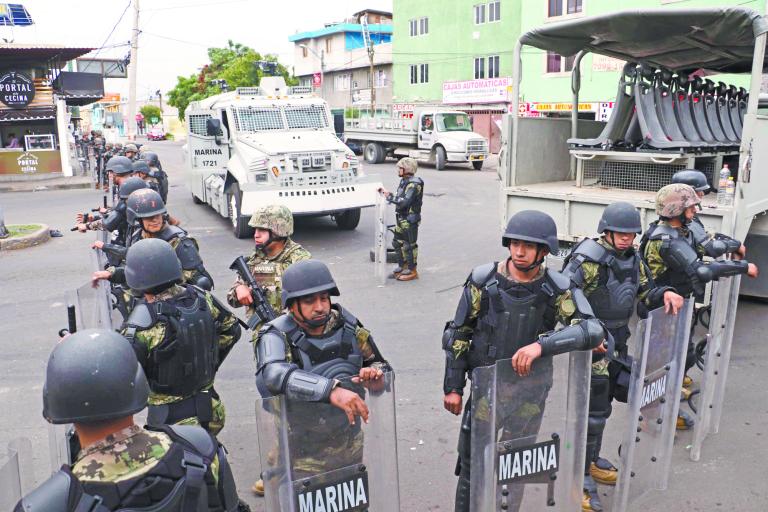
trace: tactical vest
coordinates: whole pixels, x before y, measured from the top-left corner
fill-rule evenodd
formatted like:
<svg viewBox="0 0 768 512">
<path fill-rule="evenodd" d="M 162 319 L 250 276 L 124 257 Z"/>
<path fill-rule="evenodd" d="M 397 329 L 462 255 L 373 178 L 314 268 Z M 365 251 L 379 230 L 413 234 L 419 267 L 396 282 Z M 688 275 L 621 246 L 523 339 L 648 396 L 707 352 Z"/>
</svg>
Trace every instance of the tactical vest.
<svg viewBox="0 0 768 512">
<path fill-rule="evenodd" d="M 126 336 L 132 343 L 136 329 L 147 329 L 162 321 L 166 326 L 164 337 L 160 344 L 149 351 L 144 367 L 152 392 L 176 396 L 188 396 L 200 390 L 213 381 L 219 361 L 215 320 L 206 300 L 204 292 L 191 286 L 187 286 L 184 293 L 165 301 L 140 304 L 133 310 L 126 323 L 128 328 Z"/>
<path fill-rule="evenodd" d="M 406 190 L 408 185 L 411 184 L 417 185 L 420 189 L 412 204 L 407 209 L 399 210 L 396 212 L 399 217 L 405 218 L 410 222 L 419 222 L 421 219 L 420 215 L 423 201 L 423 192 L 424 182 L 420 177 L 412 176 L 409 178 L 405 178 L 401 179 L 396 195 L 396 197 L 401 198 L 405 196 Z"/>
<path fill-rule="evenodd" d="M 480 311 L 473 333 L 468 358 L 470 371 L 476 367 L 493 365 L 496 360 L 511 358 L 519 348 L 535 342 L 540 334 L 554 328 L 556 322 L 555 315 L 555 299 L 568 289 L 569 281 L 560 274 L 548 269 L 543 277 L 528 283 L 519 283 L 508 279 L 496 271 L 497 263 L 476 268 L 472 273 L 471 282 L 482 290 Z"/>
<path fill-rule="evenodd" d="M 291 315 L 285 314 L 272 321 L 270 325 L 286 334 L 290 344 L 294 363 L 303 370 L 329 378 L 342 379 L 358 374 L 363 365 L 363 357 L 355 334 L 358 324 L 358 319 L 340 305 L 336 305 L 339 309 L 341 314 L 342 326 L 323 336 L 311 336 L 301 329 Z"/>
<path fill-rule="evenodd" d="M 589 302 L 593 309 L 595 315 L 608 329 L 615 329 L 627 325 L 632 314 L 640 284 L 640 267 L 642 263 L 638 254 L 631 249 L 621 256 L 603 246 L 593 239 L 585 239 L 576 246 L 566 261 L 564 274 L 572 279 L 578 270 L 584 262 L 592 262 L 600 266 L 597 288 L 588 297 Z"/>
<path fill-rule="evenodd" d="M 692 235 L 694 240 L 697 245 L 705 245 L 708 238 L 707 234 L 706 229 L 701 221 L 698 216 L 695 216 L 688 226 L 688 228 Z"/>
<path fill-rule="evenodd" d="M 217 511 L 228 512 L 237 510 L 238 500 L 234 481 L 225 451 L 212 437 L 199 427 L 174 425 L 153 429 L 165 433 L 174 441 L 169 450 L 156 465 L 138 477 L 114 482 L 79 481 L 66 465 L 31 493 L 23 498 L 15 510 L 19 512 L 107 512 L 111 511 L 128 512 L 200 512 Z M 218 485 L 209 469 L 213 461 L 218 456 Z"/>
<path fill-rule="evenodd" d="M 665 257 L 666 253 L 672 249 L 684 255 L 687 261 L 694 262 L 698 260 L 699 256 L 696 250 L 696 243 L 690 231 L 684 238 L 677 229 L 664 225 L 657 225 L 649 240 L 662 240 L 660 255 L 667 265 L 666 270 L 654 279 L 656 286 L 672 286 L 678 294 L 687 297 L 693 294 L 698 298 L 702 297 L 706 286 L 701 280 L 694 276 L 684 268 L 679 268 L 673 264 L 670 258 Z"/>
</svg>

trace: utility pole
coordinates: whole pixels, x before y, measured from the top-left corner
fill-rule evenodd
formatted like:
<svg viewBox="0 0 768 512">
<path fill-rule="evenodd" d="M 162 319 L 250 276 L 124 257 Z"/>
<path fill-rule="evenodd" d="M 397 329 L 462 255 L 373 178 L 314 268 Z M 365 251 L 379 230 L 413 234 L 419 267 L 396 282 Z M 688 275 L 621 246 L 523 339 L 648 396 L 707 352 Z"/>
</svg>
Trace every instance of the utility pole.
<svg viewBox="0 0 768 512">
<path fill-rule="evenodd" d="M 370 101 L 371 117 L 375 119 L 376 109 L 375 105 L 376 101 L 375 88 L 374 63 L 374 47 L 370 36 L 370 32 L 366 14 L 360 18 L 364 42 L 365 43 L 369 59 L 370 67 L 369 74 L 370 72 Z"/>
<path fill-rule="evenodd" d="M 132 141 L 136 139 L 136 98 L 137 76 L 137 59 L 138 47 L 139 25 L 139 0 L 133 0 L 134 14 L 134 20 L 131 40 L 130 61 L 128 69 L 129 87 L 128 116 L 127 138 Z"/>
</svg>

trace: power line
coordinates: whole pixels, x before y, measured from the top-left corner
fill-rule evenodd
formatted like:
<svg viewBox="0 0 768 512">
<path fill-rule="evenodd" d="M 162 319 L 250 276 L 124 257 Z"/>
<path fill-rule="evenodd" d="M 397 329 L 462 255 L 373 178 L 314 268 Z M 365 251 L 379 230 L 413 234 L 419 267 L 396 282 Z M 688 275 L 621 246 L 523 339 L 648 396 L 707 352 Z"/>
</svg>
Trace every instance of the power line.
<svg viewBox="0 0 768 512">
<path fill-rule="evenodd" d="M 125 14 L 131 5 L 131 0 L 129 0 L 124 10 L 110 32 L 107 37 L 102 44 L 97 50 L 93 58 L 96 58 L 101 51 L 105 46 L 122 20 Z"/>
<path fill-rule="evenodd" d="M 184 9 L 202 7 L 208 7 L 206 8 L 215 7 L 221 5 L 252 2 L 252 0 L 230 0 L 228 1 L 223 1 L 213 4 L 211 2 L 190 4 L 182 4 L 174 6 L 160 7 L 156 8 L 144 9 L 142 10 L 148 12 L 153 11 L 160 11 L 180 9 Z"/>
</svg>

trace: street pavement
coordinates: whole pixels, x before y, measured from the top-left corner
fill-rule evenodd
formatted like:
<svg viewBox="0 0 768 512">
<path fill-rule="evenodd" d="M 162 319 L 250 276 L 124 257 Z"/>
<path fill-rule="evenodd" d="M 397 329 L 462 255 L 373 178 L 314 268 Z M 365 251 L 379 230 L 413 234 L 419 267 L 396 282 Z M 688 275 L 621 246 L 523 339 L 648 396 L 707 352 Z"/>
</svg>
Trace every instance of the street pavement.
<svg viewBox="0 0 768 512">
<path fill-rule="evenodd" d="M 426 182 L 422 224 L 419 235 L 419 280 L 403 283 L 390 280 L 383 286 L 376 282 L 369 254 L 374 238 L 374 211 L 366 208 L 356 231 L 339 231 L 328 217 L 298 219 L 294 238 L 330 267 L 342 293 L 338 301 L 353 312 L 372 332 L 379 348 L 397 372 L 397 421 L 402 511 L 452 511 L 459 420 L 442 408 L 443 355 L 440 338 L 445 321 L 452 317 L 463 282 L 473 266 L 505 257 L 500 243 L 499 184 L 494 161 L 480 172 L 458 165 L 439 172 L 427 165 L 418 172 Z M 28 250 L 0 253 L 0 376 L 0 402 L 5 413 L 0 418 L 0 448 L 14 437 L 24 436 L 33 440 L 35 479 L 39 482 L 49 474 L 47 425 L 41 416 L 41 396 L 46 358 L 57 340 L 57 330 L 66 326 L 66 292 L 86 283 L 90 267 L 88 246 L 95 234 L 69 233 L 76 213 L 99 205 L 102 196 L 91 189 L 0 194 L 7 223 L 43 222 L 62 231 L 65 236 Z M 768 305 L 742 300 L 739 310 L 721 431 L 707 440 L 700 463 L 689 462 L 687 449 L 692 432 L 677 433 L 669 490 L 655 494 L 643 508 L 650 510 L 714 511 L 719 510 L 763 511 L 768 503 L 768 393 L 764 368 L 768 360 L 768 345 L 764 343 L 765 317 Z M 256 394 L 250 333 L 245 334 L 220 370 L 215 384 L 227 408 L 227 423 L 221 437 L 229 451 L 241 496 L 257 511 L 264 509 L 249 489 L 259 474 L 258 447 L 254 416 Z M 169 210 L 200 244 L 201 254 L 216 283 L 215 294 L 222 300 L 235 277 L 227 267 L 237 255 L 250 253 L 253 241 L 234 239 L 229 222 L 204 205 L 194 205 L 185 182 L 180 142 L 151 142 L 170 177 Z M 386 187 L 394 191 L 397 181 L 393 159 L 383 164 L 365 166 L 368 174 L 379 174 Z M 618 421 L 609 424 L 603 454 L 616 461 Z M 615 415 L 623 413 L 623 404 L 614 404 Z M 693 377 L 698 383 L 701 374 L 694 370 Z"/>
</svg>

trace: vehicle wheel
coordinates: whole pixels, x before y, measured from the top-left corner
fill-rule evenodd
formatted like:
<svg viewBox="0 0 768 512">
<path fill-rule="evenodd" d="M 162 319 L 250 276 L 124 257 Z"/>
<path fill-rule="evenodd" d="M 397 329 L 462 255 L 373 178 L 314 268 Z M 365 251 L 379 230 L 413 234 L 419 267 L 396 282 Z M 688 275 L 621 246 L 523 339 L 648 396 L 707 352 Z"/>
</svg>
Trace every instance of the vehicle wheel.
<svg viewBox="0 0 768 512">
<path fill-rule="evenodd" d="M 383 147 L 379 143 L 371 142 L 366 145 L 364 151 L 364 160 L 368 163 L 377 164 L 383 161 L 385 156 Z"/>
<path fill-rule="evenodd" d="M 233 232 L 236 237 L 240 239 L 249 238 L 253 236 L 253 229 L 248 224 L 248 218 L 243 216 L 241 212 L 241 208 L 242 194 L 237 184 L 233 184 L 230 190 L 229 199 L 229 217 L 233 227 Z"/>
<path fill-rule="evenodd" d="M 471 162 L 474 169 L 479 171 L 480 170 L 482 169 L 484 162 L 483 160 L 476 160 Z"/>
<path fill-rule="evenodd" d="M 204 201 L 199 198 L 193 193 L 192 194 L 192 199 L 194 204 L 204 204 Z"/>
<path fill-rule="evenodd" d="M 438 170 L 444 170 L 446 166 L 447 159 L 447 155 L 445 149 L 441 146 L 437 146 L 435 149 L 435 168 Z"/>
<path fill-rule="evenodd" d="M 361 208 L 356 209 L 348 210 L 342 213 L 334 215 L 334 219 L 338 228 L 342 230 L 354 230 L 358 225 L 360 220 L 361 212 Z"/>
</svg>

